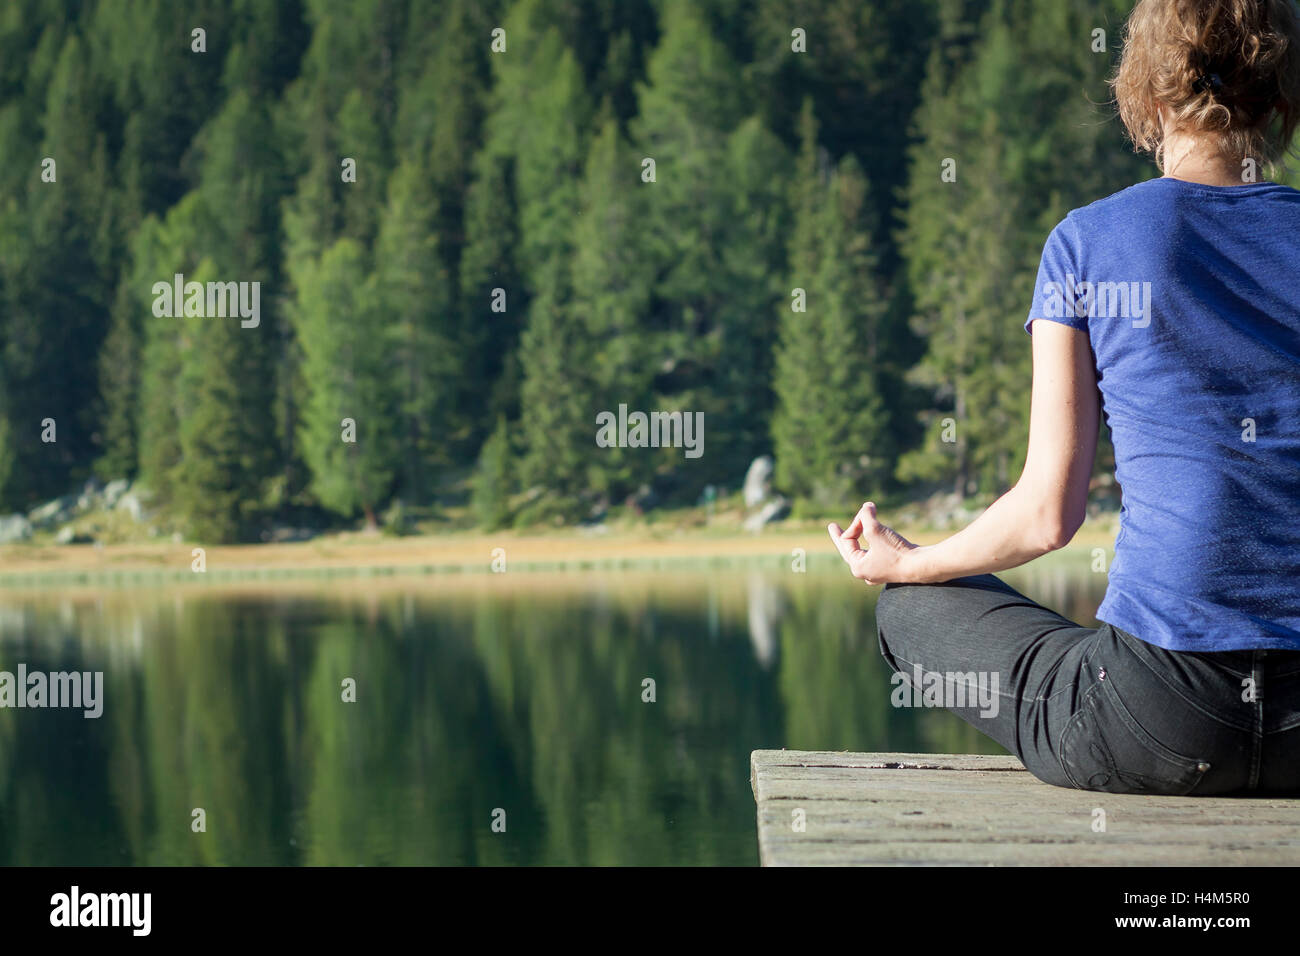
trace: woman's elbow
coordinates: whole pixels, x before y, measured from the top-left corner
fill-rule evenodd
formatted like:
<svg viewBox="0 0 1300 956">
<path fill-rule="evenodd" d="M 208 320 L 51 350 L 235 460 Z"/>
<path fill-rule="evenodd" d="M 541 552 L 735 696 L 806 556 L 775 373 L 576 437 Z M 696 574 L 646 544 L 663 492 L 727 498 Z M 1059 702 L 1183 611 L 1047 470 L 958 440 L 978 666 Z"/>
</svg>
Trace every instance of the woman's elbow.
<svg viewBox="0 0 1300 956">
<path fill-rule="evenodd" d="M 1057 507 L 1046 509 L 1039 526 L 1042 536 L 1041 546 L 1045 552 L 1060 550 L 1068 545 L 1080 528 L 1084 519 L 1084 509 L 1065 509 Z"/>
</svg>

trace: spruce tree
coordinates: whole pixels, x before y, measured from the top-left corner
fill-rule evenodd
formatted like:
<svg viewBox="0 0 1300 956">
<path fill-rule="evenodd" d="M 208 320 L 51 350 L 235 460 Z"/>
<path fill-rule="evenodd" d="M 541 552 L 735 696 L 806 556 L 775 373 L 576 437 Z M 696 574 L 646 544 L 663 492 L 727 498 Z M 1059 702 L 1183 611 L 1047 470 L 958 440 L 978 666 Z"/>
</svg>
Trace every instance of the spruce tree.
<svg viewBox="0 0 1300 956">
<path fill-rule="evenodd" d="M 96 450 L 96 430 L 98 350 L 104 336 L 115 257 L 107 138 L 98 127 L 99 94 L 82 39 L 73 34 L 64 41 L 55 61 L 45 100 L 39 154 L 26 166 L 25 201 L 11 220 L 20 230 L 4 247 L 3 271 L 4 308 L 3 357 L 8 385 L 9 441 L 15 463 L 9 474 L 8 497 L 16 504 L 28 504 L 85 477 Z M 54 161 L 54 181 L 42 181 L 46 156 Z M 46 421 L 54 422 L 54 441 L 45 441 Z"/>
<path fill-rule="evenodd" d="M 416 162 L 405 162 L 393 174 L 376 244 L 374 274 L 384 317 L 382 335 L 389 352 L 397 401 L 397 434 L 401 434 L 403 497 L 413 500 L 429 500 L 436 469 L 447 467 L 446 449 L 455 425 L 456 378 L 460 370 L 449 277 L 439 252 L 436 225 L 437 208 L 426 167 Z"/>
<path fill-rule="evenodd" d="M 657 276 L 651 321 L 662 356 L 658 385 L 669 406 L 703 414 L 708 435 L 704 459 L 687 472 L 689 490 L 697 492 L 707 483 L 739 483 L 751 458 L 766 448 L 771 404 L 770 349 L 782 238 L 778 225 L 785 205 L 780 195 L 784 178 L 782 147 L 757 123 L 744 123 L 756 107 L 739 65 L 716 35 L 704 12 L 691 3 L 673 2 L 664 6 L 659 43 L 648 59 L 646 82 L 638 87 L 639 114 L 632 125 L 633 140 L 640 155 L 655 162 L 655 182 L 646 183 L 645 243 Z"/>
<path fill-rule="evenodd" d="M 367 279 L 368 266 L 364 249 L 353 239 L 339 239 L 318 261 L 300 266 L 296 278 L 299 293 L 292 313 L 303 355 L 303 378 L 307 388 L 299 435 L 300 446 L 311 471 L 311 491 L 324 506 L 347 518 L 361 511 L 370 527 L 377 526 L 376 509 L 387 499 L 397 469 L 399 429 L 387 340 L 378 331 L 381 309 L 375 281 Z"/>
<path fill-rule="evenodd" d="M 572 320 L 583 340 L 591 391 L 590 425 L 593 436 L 597 411 L 616 411 L 621 403 L 633 410 L 650 411 L 657 356 L 646 326 L 654 280 L 653 263 L 645 250 L 641 230 L 645 195 L 638 178 L 638 163 L 619 133 L 617 123 L 607 109 L 606 118 L 591 146 L 581 187 L 582 202 L 574 236 Z M 602 495 L 628 491 L 652 480 L 657 464 L 668 454 L 680 462 L 680 453 L 616 447 L 599 449 L 591 461 L 592 492 Z"/>
<path fill-rule="evenodd" d="M 512 486 L 511 464 L 512 454 L 507 423 L 504 416 L 499 416 L 496 427 L 482 446 L 476 468 L 473 489 L 473 509 L 478 524 L 486 531 L 498 530 L 508 523 L 510 512 L 509 498 Z"/>
<path fill-rule="evenodd" d="M 502 415 L 513 421 L 519 416 L 519 383 L 522 376 L 518 359 L 518 344 L 528 305 L 527 290 L 517 269 L 517 211 L 508 160 L 483 149 L 476 155 L 474 179 L 466 195 L 465 227 L 466 242 L 460 262 L 459 287 L 460 342 L 465 361 L 462 383 L 462 408 L 486 408 L 493 421 Z"/>
<path fill-rule="evenodd" d="M 801 124 L 801 145 L 795 194 L 798 205 L 791 244 L 790 300 L 782 306 L 775 383 L 779 403 L 772 427 L 776 455 L 778 484 L 820 512 L 851 506 L 856 499 L 879 490 L 893 463 L 881 390 L 882 323 L 887 307 L 877 276 L 878 262 L 873 252 L 867 181 L 854 157 L 845 157 L 833 172 L 817 142 L 817 132 L 810 101 L 805 103 Z"/>
<path fill-rule="evenodd" d="M 197 260 L 196 247 L 201 228 L 198 222 L 199 196 L 193 192 L 174 207 L 163 222 L 150 215 L 136 232 L 132 242 L 132 271 L 128 280 L 130 294 L 141 314 L 141 362 L 138 407 L 138 472 L 145 485 L 155 494 L 159 506 L 170 508 L 177 504 L 177 470 L 182 458 L 180 432 L 182 416 L 191 403 L 179 386 L 182 356 L 188 326 L 180 309 L 174 317 L 156 316 L 152 310 L 154 283 L 171 281 L 175 273 L 185 274 Z"/>
<path fill-rule="evenodd" d="M 277 202 L 282 188 L 281 167 L 267 113 L 245 91 L 238 91 L 198 137 L 197 147 L 201 157 L 201 183 L 196 192 L 196 258 L 211 280 L 246 283 L 249 296 L 257 282 L 259 309 L 256 326 L 240 316 L 184 318 L 189 338 L 200 354 L 191 351 L 183 361 L 187 408 L 180 418 L 181 458 L 173 469 L 174 491 L 180 510 L 196 532 L 212 539 L 230 540 L 249 532 L 252 518 L 267 506 L 268 483 L 281 464 L 274 409 L 279 314 L 275 292 L 281 276 L 276 244 Z"/>
<path fill-rule="evenodd" d="M 522 482 L 541 498 L 532 510 L 536 517 L 571 519 L 584 514 L 584 503 L 590 496 L 589 468 L 593 460 L 596 404 L 590 380 L 589 343 L 571 309 L 573 236 L 586 139 L 583 134 L 591 109 L 576 60 L 555 28 L 532 32 L 535 4 L 528 0 L 513 9 L 505 29 L 523 49 L 519 56 L 497 58 L 495 105 L 487 121 L 488 150 L 509 160 L 518 212 L 518 264 L 528 291 L 528 313 L 519 348 L 522 457 L 519 472 Z"/>
</svg>

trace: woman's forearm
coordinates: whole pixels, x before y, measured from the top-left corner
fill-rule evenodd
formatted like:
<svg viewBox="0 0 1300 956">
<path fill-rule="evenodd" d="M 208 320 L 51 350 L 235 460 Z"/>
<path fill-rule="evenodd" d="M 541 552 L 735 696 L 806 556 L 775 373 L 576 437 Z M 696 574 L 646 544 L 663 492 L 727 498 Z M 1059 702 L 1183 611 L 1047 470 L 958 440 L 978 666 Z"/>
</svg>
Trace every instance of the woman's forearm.
<svg viewBox="0 0 1300 956">
<path fill-rule="evenodd" d="M 905 556 L 905 580 L 911 583 L 937 583 L 960 577 L 1001 571 L 1019 566 L 1063 546 L 1077 529 L 1065 529 L 1060 518 L 1059 509 L 1045 503 L 1051 498 L 1018 484 L 997 500 L 966 528 L 935 545 L 917 547 Z"/>
</svg>

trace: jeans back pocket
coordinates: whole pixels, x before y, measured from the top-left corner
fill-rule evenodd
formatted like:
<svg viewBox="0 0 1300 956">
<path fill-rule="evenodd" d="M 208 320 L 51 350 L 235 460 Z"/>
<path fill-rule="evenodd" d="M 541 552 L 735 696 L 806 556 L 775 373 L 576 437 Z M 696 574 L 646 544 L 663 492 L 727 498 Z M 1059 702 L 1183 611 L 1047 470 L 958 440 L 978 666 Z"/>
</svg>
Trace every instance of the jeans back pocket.
<svg viewBox="0 0 1300 956">
<path fill-rule="evenodd" d="M 1062 767 L 1068 779 L 1078 789 L 1116 793 L 1144 793 L 1182 796 L 1193 790 L 1210 767 L 1209 762 L 1177 753 L 1155 739 L 1134 719 L 1114 688 L 1114 680 L 1097 680 L 1087 693 L 1081 707 L 1071 718 L 1061 738 L 1059 752 Z"/>
</svg>

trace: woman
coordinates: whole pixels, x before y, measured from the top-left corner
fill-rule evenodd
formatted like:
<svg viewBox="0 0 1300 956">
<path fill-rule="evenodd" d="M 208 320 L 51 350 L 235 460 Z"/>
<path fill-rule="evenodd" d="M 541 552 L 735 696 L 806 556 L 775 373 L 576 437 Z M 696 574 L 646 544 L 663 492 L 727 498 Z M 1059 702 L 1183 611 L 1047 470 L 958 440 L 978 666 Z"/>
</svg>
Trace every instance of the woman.
<svg viewBox="0 0 1300 956">
<path fill-rule="evenodd" d="M 998 688 L 997 705 L 951 708 L 1014 753 L 1045 783 L 1091 790 L 1178 794 L 1300 790 L 1300 192 L 1250 175 L 1284 156 L 1300 121 L 1300 23 L 1292 0 L 1141 0 L 1130 18 L 1114 87 L 1120 115 L 1137 148 L 1151 152 L 1164 175 L 1068 214 L 1047 239 L 1028 322 L 1034 365 L 1028 454 L 1019 482 L 963 531 L 934 546 L 917 547 L 877 521 L 875 505 L 867 501 L 847 529 L 830 524 L 831 537 L 857 578 L 884 585 L 876 611 L 882 653 L 910 684 L 919 672 Z M 1022 596 L 992 575 L 1066 545 L 1083 521 L 1099 423 L 1103 413 L 1112 435 L 1124 507 L 1098 628 L 1082 627 Z"/>
</svg>

